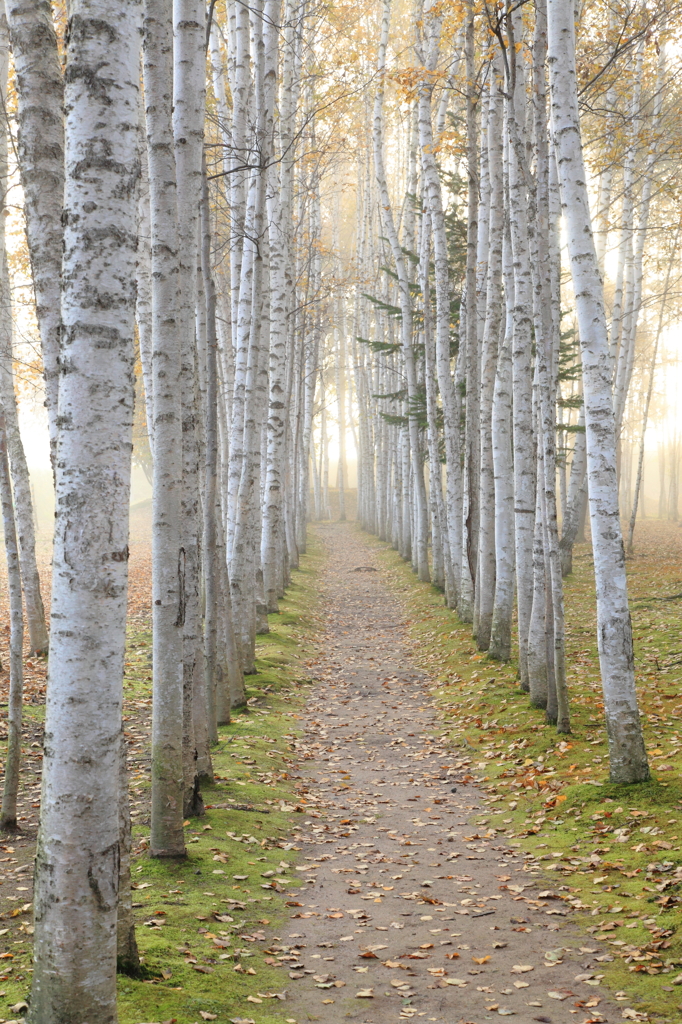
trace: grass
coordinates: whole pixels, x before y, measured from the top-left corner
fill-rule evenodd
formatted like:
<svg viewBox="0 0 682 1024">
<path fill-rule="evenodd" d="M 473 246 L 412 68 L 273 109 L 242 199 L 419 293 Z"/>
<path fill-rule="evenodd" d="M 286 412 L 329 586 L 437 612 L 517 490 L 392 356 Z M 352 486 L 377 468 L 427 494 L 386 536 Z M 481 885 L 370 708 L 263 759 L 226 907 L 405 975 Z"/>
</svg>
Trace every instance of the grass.
<svg viewBox="0 0 682 1024">
<path fill-rule="evenodd" d="M 279 933 L 288 916 L 284 903 L 300 884 L 292 875 L 298 849 L 288 840 L 293 816 L 305 811 L 305 800 L 295 796 L 295 780 L 289 775 L 291 741 L 299 734 L 296 711 L 302 706 L 306 688 L 305 659 L 316 622 L 316 572 L 321 556 L 313 538 L 277 615 L 269 616 L 270 633 L 257 638 L 257 674 L 246 677 L 248 706 L 220 731 L 219 743 L 213 751 L 214 783 L 203 790 L 207 814 L 188 823 L 188 858 L 181 863 L 167 863 L 139 855 L 133 869 L 140 909 L 138 941 L 145 968 L 156 977 L 140 979 L 119 978 L 119 1024 L 176 1019 L 180 1024 L 208 1019 L 250 1018 L 257 1007 L 258 1024 L 273 1024 L 287 1020 L 286 1005 L 275 996 L 287 987 L 281 970 L 273 966 L 274 956 L 266 950 L 265 933 L 278 935 L 270 941 L 286 945 L 289 939 Z M 260 810 L 243 811 L 211 806 L 226 803 L 249 805 Z M 134 836 L 140 847 L 146 845 L 148 827 L 137 827 Z M 134 676 L 127 682 L 131 689 L 140 685 Z"/>
<path fill-rule="evenodd" d="M 270 633 L 257 638 L 257 674 L 247 676 L 247 704 L 221 732 L 212 754 L 216 782 L 203 788 L 206 814 L 186 822 L 188 857 L 181 861 L 151 860 L 148 856 L 149 724 L 151 705 L 150 631 L 144 616 L 134 617 L 129 630 L 123 700 L 134 771 L 131 783 L 135 859 L 132 868 L 138 944 L 144 967 L 140 977 L 119 976 L 119 1024 L 176 1021 L 180 1024 L 208 1021 L 250 1020 L 255 1012 L 259 1024 L 281 1024 L 290 1016 L 279 998 L 288 980 L 273 955 L 292 942 L 280 929 L 289 920 L 286 901 L 297 901 L 298 882 L 294 869 L 298 848 L 289 839 L 293 819 L 305 815 L 305 799 L 296 794 L 296 782 L 291 773 L 291 741 L 299 734 L 298 715 L 307 690 L 306 661 L 317 620 L 316 574 L 322 556 L 314 536 L 277 614 L 269 617 Z M 30 990 L 31 927 L 30 909 L 17 915 L 20 923 L 6 922 L 4 963 L 13 966 L 4 972 L 0 997 L 7 1008 L 24 1002 Z M 245 804 L 255 810 L 232 810 L 220 804 Z"/>
<path fill-rule="evenodd" d="M 682 618 L 679 600 L 659 600 L 680 591 L 677 533 L 668 545 L 661 543 L 662 523 L 640 542 L 645 552 L 629 565 L 639 698 L 653 779 L 644 785 L 616 786 L 608 782 L 608 757 L 596 647 L 596 628 L 591 555 L 584 544 L 577 550 L 574 573 L 566 582 L 567 655 L 573 733 L 559 737 L 518 685 L 516 665 L 493 662 L 475 648 L 469 625 L 460 623 L 434 587 L 417 582 L 409 565 L 385 544 L 369 539 L 381 549 L 391 585 L 407 610 L 415 660 L 430 673 L 446 736 L 461 753 L 461 768 L 482 783 L 489 809 L 475 823 L 488 833 L 504 835 L 525 853 L 528 876 L 543 878 L 554 895 L 543 902 L 560 917 L 573 907 L 572 921 L 583 933 L 587 947 L 594 938 L 600 940 L 602 981 L 625 1007 L 635 1007 L 657 1021 L 680 1021 L 682 1006 L 682 957 L 682 751 L 680 644 Z"/>
</svg>

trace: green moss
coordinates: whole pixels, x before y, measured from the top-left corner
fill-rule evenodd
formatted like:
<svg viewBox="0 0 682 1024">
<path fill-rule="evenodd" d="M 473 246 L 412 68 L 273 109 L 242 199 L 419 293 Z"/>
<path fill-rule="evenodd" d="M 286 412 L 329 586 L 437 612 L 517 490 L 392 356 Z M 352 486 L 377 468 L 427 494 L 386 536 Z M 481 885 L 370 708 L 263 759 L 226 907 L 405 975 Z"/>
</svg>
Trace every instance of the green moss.
<svg viewBox="0 0 682 1024">
<path fill-rule="evenodd" d="M 133 868 L 138 920 L 137 938 L 145 967 L 157 977 L 138 980 L 122 976 L 119 981 L 119 1024 L 176 1019 L 181 1022 L 201 1021 L 200 1011 L 216 1014 L 219 1022 L 234 1017 L 257 1017 L 259 1024 L 280 1024 L 288 1016 L 283 1001 L 262 996 L 283 991 L 288 980 L 284 971 L 266 963 L 268 942 L 256 936 L 280 936 L 284 945 L 289 941 L 280 928 L 288 926 L 287 892 L 293 892 L 301 885 L 292 873 L 298 849 L 288 842 L 293 817 L 304 811 L 304 802 L 294 796 L 294 784 L 288 773 L 291 761 L 291 740 L 300 733 L 297 718 L 306 693 L 305 659 L 316 624 L 317 599 L 316 576 L 322 556 L 313 537 L 278 613 L 269 617 L 270 633 L 257 638 L 257 674 L 246 677 L 247 707 L 233 715 L 231 724 L 219 730 L 219 742 L 212 752 L 215 781 L 201 789 L 208 811 L 187 823 L 187 860 L 170 863 L 138 855 Z M 149 681 L 132 672 L 126 680 L 126 697 L 148 699 Z M 276 892 L 267 873 L 281 871 L 283 863 L 293 866 L 282 877 L 290 880 Z M 147 843 L 148 827 L 135 828 L 135 840 L 141 847 Z M 211 806 L 229 803 L 251 805 L 257 810 L 243 811 Z M 138 633 L 134 642 L 143 643 L 150 638 Z M 217 947 L 212 937 L 230 944 Z M 144 923 L 161 920 L 161 928 Z M 215 913 L 233 920 L 217 921 Z"/>
<path fill-rule="evenodd" d="M 293 817 L 300 817 L 306 802 L 297 796 L 289 770 L 293 762 L 291 740 L 301 733 L 298 720 L 307 690 L 306 660 L 317 623 L 316 577 L 323 554 L 314 536 L 277 614 L 269 617 L 271 632 L 257 639 L 257 674 L 246 677 L 247 705 L 235 713 L 231 724 L 219 730 L 219 741 L 212 752 L 215 781 L 202 789 L 207 814 L 186 822 L 188 858 L 180 863 L 148 858 L 149 824 L 133 825 L 135 859 L 132 868 L 138 944 L 144 965 L 140 977 L 119 976 L 119 1024 L 176 1020 L 181 1024 L 202 1023 L 201 1011 L 215 1015 L 219 1024 L 233 1017 L 257 1018 L 259 1024 L 281 1024 L 288 1015 L 285 1002 L 257 995 L 281 992 L 288 986 L 286 972 L 267 963 L 268 936 L 279 935 L 285 945 L 291 940 L 280 929 L 288 926 L 287 894 L 301 886 L 293 870 L 299 848 L 288 842 Z M 130 624 L 124 684 L 124 709 L 130 727 L 136 724 L 138 745 L 130 758 L 137 768 L 131 787 L 133 799 L 145 804 L 150 782 L 149 737 L 135 720 L 139 713 L 151 714 L 151 630 L 139 619 Z M 30 994 L 31 929 L 30 909 L 2 923 L 8 929 L 1 946 L 8 954 L 0 971 L 5 1012 Z M 284 862 L 292 867 L 281 876 L 289 880 L 276 891 L 270 886 Z M 31 706 L 26 716 L 41 721 L 45 709 Z M 254 806 L 249 812 L 210 805 L 239 804 Z M 230 944 L 217 946 L 211 936 Z M 217 921 L 216 913 L 233 920 Z"/>
</svg>

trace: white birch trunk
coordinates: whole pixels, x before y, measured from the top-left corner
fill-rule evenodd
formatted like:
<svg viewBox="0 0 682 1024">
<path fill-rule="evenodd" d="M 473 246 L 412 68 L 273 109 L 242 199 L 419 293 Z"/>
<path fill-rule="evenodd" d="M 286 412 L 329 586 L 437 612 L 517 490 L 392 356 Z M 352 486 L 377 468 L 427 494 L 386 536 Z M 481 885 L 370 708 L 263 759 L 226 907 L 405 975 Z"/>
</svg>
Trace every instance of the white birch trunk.
<svg viewBox="0 0 682 1024">
<path fill-rule="evenodd" d="M 480 449 L 478 557 L 477 562 L 477 598 L 475 603 L 474 634 L 479 650 L 488 650 L 490 645 L 495 589 L 496 556 L 495 551 L 495 480 L 492 437 L 492 408 L 500 330 L 502 321 L 502 256 L 504 225 L 503 137 L 501 56 L 496 52 L 490 67 L 490 73 L 486 146 L 488 158 L 487 186 L 490 190 L 488 250 L 485 313 L 481 350 L 479 414 L 479 443 Z"/>
<path fill-rule="evenodd" d="M 178 440 L 182 433 L 181 374 L 181 351 L 178 305 L 179 280 L 176 177 L 172 135 L 173 53 L 171 12 L 162 0 L 145 0 L 143 61 L 148 154 L 152 284 L 151 307 L 152 383 L 154 451 L 152 495 L 153 693 L 152 730 L 152 799 L 150 848 L 152 856 L 184 856 L 183 804 L 183 637 L 185 606 L 185 566 L 181 522 L 182 450 Z"/>
<path fill-rule="evenodd" d="M 533 598 L 533 549 L 535 506 L 535 472 L 536 450 L 533 433 L 532 402 L 531 392 L 532 376 L 531 368 L 532 286 L 528 233 L 528 199 L 524 173 L 513 137 L 523 138 L 526 122 L 525 78 L 522 61 L 516 61 L 516 92 L 507 102 L 506 109 L 509 181 L 509 208 L 514 276 L 514 330 L 512 343 L 515 536 L 520 679 L 523 688 L 528 689 L 527 642 Z M 513 20 L 518 24 L 519 14 L 517 10 Z"/>
<path fill-rule="evenodd" d="M 514 485 L 512 443 L 512 360 L 511 353 L 513 334 L 514 280 L 508 222 L 505 227 L 502 261 L 506 310 L 505 333 L 498 355 L 492 407 L 492 446 L 495 494 L 495 589 L 489 657 L 508 662 L 511 656 L 512 623 L 515 577 L 514 538 Z"/>
<path fill-rule="evenodd" d="M 12 315 L 9 278 L 4 245 L 4 217 L 0 229 L 0 347 L 0 404 L 4 409 L 5 414 L 7 445 L 14 491 L 15 514 L 27 624 L 32 652 L 37 655 L 47 655 L 49 642 L 37 564 L 33 501 L 29 471 L 19 427 L 17 402 L 14 385 L 12 338 Z"/>
<path fill-rule="evenodd" d="M 2 208 L 0 228 L 0 405 L 4 406 L 7 445 L 14 491 L 14 505 L 22 582 L 31 650 L 38 655 L 47 654 L 48 637 L 36 558 L 34 514 L 29 473 L 23 443 L 19 430 L 18 411 L 14 385 L 13 353 L 12 338 L 14 321 L 6 251 L 5 214 L 10 212 Z M 0 101 L 6 111 L 9 49 L 9 34 L 5 10 L 0 6 Z M 9 174 L 7 133 L 4 127 L 0 131 L 0 181 L 7 183 Z"/>
<path fill-rule="evenodd" d="M 58 429 L 57 424 L 60 336 L 60 285 L 62 266 L 62 218 L 64 198 L 64 87 L 51 6 L 47 0 L 27 4 L 22 0 L 7 0 L 6 4 L 17 83 L 18 105 L 18 150 L 20 174 L 25 200 L 26 225 L 44 369 L 48 422 L 53 468 Z"/>
<path fill-rule="evenodd" d="M 140 961 L 135 932 L 135 916 L 132 904 L 131 871 L 132 827 L 130 808 L 127 760 L 127 743 L 123 732 L 120 739 L 119 774 L 119 883 L 117 917 L 117 972 L 134 976 L 139 973 Z"/>
<path fill-rule="evenodd" d="M 409 402 L 417 397 L 417 379 L 412 342 L 412 304 L 409 279 L 405 257 L 397 233 L 388 189 L 384 162 L 383 121 L 383 106 L 385 63 L 390 19 L 390 0 L 384 0 L 381 35 L 377 66 L 378 84 L 375 96 L 373 130 L 373 143 L 375 172 L 379 193 L 383 226 L 389 241 L 398 278 L 399 300 L 402 314 L 401 321 L 401 340 Z M 419 427 L 415 416 L 408 407 L 408 424 L 409 452 L 415 485 L 415 508 L 417 524 L 415 558 L 419 579 L 429 581 L 427 537 L 427 507 L 423 465 L 420 449 Z"/>
<path fill-rule="evenodd" d="M 621 347 L 626 304 L 630 297 L 628 293 L 632 286 L 631 276 L 634 216 L 634 202 L 635 168 L 637 152 L 637 126 L 641 96 L 641 73 L 643 54 L 643 42 L 639 42 L 635 57 L 634 82 L 629 108 L 629 122 L 627 134 L 627 145 L 623 172 L 621 224 L 618 252 L 618 261 L 613 304 L 611 315 L 610 350 L 614 380 L 617 375 L 616 366 L 621 360 Z"/>
<path fill-rule="evenodd" d="M 432 114 L 433 76 L 422 83 L 419 95 L 418 118 L 419 140 L 424 188 L 432 225 L 436 303 L 436 370 L 443 411 L 446 460 L 446 558 L 445 565 L 446 599 L 451 607 L 457 607 L 461 558 L 461 507 L 462 475 L 458 441 L 461 410 L 461 396 L 455 390 L 451 369 L 450 345 L 451 297 L 448 249 L 440 179 L 434 153 Z M 443 16 L 433 11 L 433 3 L 429 0 L 425 12 L 428 49 L 423 56 L 426 69 L 432 72 L 437 68 Z"/>
<path fill-rule="evenodd" d="M 23 645 L 24 627 L 22 597 L 22 582 L 8 454 L 6 418 L 0 401 L 0 502 L 2 514 L 9 598 L 9 689 L 7 723 L 7 746 L 5 764 L 5 774 L 0 817 L 0 827 L 11 831 L 17 829 L 17 801 L 21 756 L 23 700 Z"/>
<path fill-rule="evenodd" d="M 36 854 L 34 970 L 30 1014 L 32 1024 L 69 1020 L 77 1024 L 115 1024 L 116 1014 L 117 903 L 119 879 L 119 768 L 128 563 L 128 519 L 134 391 L 134 329 L 137 232 L 136 187 L 139 175 L 137 140 L 141 6 L 134 0 L 82 0 L 72 6 L 65 72 L 65 221 L 61 311 L 62 335 L 50 654 L 39 840 Z"/>
<path fill-rule="evenodd" d="M 195 319 L 197 303 L 197 247 L 199 207 L 202 190 L 202 159 L 205 93 L 205 9 L 201 0 L 173 0 L 173 129 L 177 192 L 178 252 L 179 284 L 178 318 L 182 359 L 181 382 L 182 408 L 182 545 L 184 553 L 183 707 L 184 729 L 184 810 L 186 815 L 199 810 L 200 801 L 197 759 L 199 755 L 193 727 L 194 687 L 203 685 L 203 652 L 200 598 L 200 478 L 199 467 L 201 462 L 200 415 L 197 398 L 197 361 L 195 331 Z"/>
<path fill-rule="evenodd" d="M 532 257 L 534 284 L 534 316 L 538 389 L 538 410 L 540 465 L 543 471 L 538 473 L 538 488 L 542 490 L 542 500 L 547 598 L 546 622 L 548 677 L 551 681 L 552 705 L 547 718 L 561 734 L 571 732 L 565 671 L 563 588 L 558 530 L 556 490 L 556 406 L 558 387 L 558 361 L 560 334 L 560 300 L 557 283 L 560 279 L 560 259 L 558 245 L 552 246 L 551 241 L 558 233 L 558 208 L 553 211 L 550 193 L 550 164 L 547 115 L 546 61 L 547 51 L 547 15 L 546 0 L 537 0 L 533 48 L 533 88 L 536 156 L 535 187 L 535 229 L 532 239 Z M 556 214 L 556 223 L 552 222 L 552 214 Z"/>
<path fill-rule="evenodd" d="M 589 501 L 597 597 L 598 643 L 609 744 L 611 780 L 622 784 L 647 780 L 649 771 L 636 698 L 631 623 L 628 605 L 624 550 L 619 517 L 616 466 L 616 445 L 610 381 L 610 364 L 601 280 L 593 241 L 581 141 L 576 79 L 573 15 L 562 0 L 548 0 L 550 94 L 553 138 L 557 161 L 580 334 L 585 405 Z"/>
<path fill-rule="evenodd" d="M 467 165 L 468 187 L 467 240 L 467 258 L 465 284 L 462 296 L 460 319 L 460 347 L 463 351 L 462 360 L 462 385 L 466 387 L 465 410 L 466 408 L 462 491 L 461 550 L 461 572 L 457 613 L 462 621 L 473 622 L 474 600 L 473 560 L 471 546 L 472 524 L 470 514 L 472 489 L 477 484 L 478 454 L 478 410 L 475 404 L 478 398 L 478 328 L 476 300 L 478 249 L 478 201 L 479 187 L 478 164 L 474 5 L 471 0 L 467 5 L 465 36 L 465 55 L 467 90 Z"/>
<path fill-rule="evenodd" d="M 136 320 L 143 379 L 146 425 L 150 448 L 153 457 L 154 408 L 153 403 L 153 375 L 152 284 L 151 227 L 151 214 L 149 180 L 149 165 L 146 136 L 146 125 L 143 96 L 141 96 L 140 111 L 140 155 L 141 171 L 138 201 L 138 246 Z"/>
</svg>

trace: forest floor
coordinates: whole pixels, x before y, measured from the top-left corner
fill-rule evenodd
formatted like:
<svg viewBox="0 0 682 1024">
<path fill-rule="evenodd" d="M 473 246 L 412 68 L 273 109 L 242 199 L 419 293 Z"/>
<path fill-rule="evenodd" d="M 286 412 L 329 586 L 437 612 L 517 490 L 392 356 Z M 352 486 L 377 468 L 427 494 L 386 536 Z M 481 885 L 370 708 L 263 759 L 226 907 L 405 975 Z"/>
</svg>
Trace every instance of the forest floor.
<svg viewBox="0 0 682 1024">
<path fill-rule="evenodd" d="M 682 925 L 682 823 L 682 738 L 676 726 L 680 711 L 682 531 L 668 523 L 645 523 L 629 566 L 640 698 L 656 782 L 627 789 L 609 785 L 594 643 L 594 609 L 589 550 L 581 547 L 566 592 L 569 668 L 574 734 L 559 738 L 517 686 L 514 667 L 489 663 L 434 589 L 418 582 L 395 552 L 350 524 L 319 524 L 269 635 L 258 638 L 259 674 L 247 679 L 249 703 L 222 732 L 214 756 L 216 784 L 205 791 L 206 816 L 187 822 L 189 858 L 180 864 L 161 864 L 145 857 L 149 827 L 150 636 L 148 614 L 149 562 L 144 510 L 138 509 L 131 562 L 131 609 L 125 699 L 136 844 L 135 885 L 144 976 L 120 979 L 120 1023 L 204 1021 L 388 1024 L 405 1018 L 471 1024 L 513 1015 L 523 1022 L 678 1021 L 682 1018 L 682 944 L 675 931 Z M 45 664 L 28 658 L 25 761 L 20 834 L 0 838 L 0 1020 L 21 1020 L 30 983 L 31 872 L 38 804 Z"/>
</svg>

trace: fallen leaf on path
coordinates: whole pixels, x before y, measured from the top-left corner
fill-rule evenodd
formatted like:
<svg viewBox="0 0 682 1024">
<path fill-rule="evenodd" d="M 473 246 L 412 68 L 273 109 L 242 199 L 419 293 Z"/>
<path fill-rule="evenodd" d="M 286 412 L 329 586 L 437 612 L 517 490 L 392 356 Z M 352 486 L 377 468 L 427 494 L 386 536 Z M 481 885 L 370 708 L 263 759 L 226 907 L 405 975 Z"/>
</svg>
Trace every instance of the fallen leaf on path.
<svg viewBox="0 0 682 1024">
<path fill-rule="evenodd" d="M 472 961 L 480 965 L 486 963 L 491 959 L 491 955 L 487 955 L 480 958 L 472 957 Z"/>
<path fill-rule="evenodd" d="M 569 991 L 565 990 L 557 991 L 558 990 L 548 991 L 548 997 L 557 1000 L 562 1001 L 569 997 L 573 995 L 573 993 Z"/>
<path fill-rule="evenodd" d="M 511 970 L 512 974 L 513 973 L 519 974 L 528 972 L 534 970 L 534 967 L 531 965 L 514 965 Z"/>
<path fill-rule="evenodd" d="M 361 990 L 356 993 L 356 998 L 373 998 L 374 996 L 373 989 L 370 988 Z"/>
</svg>

